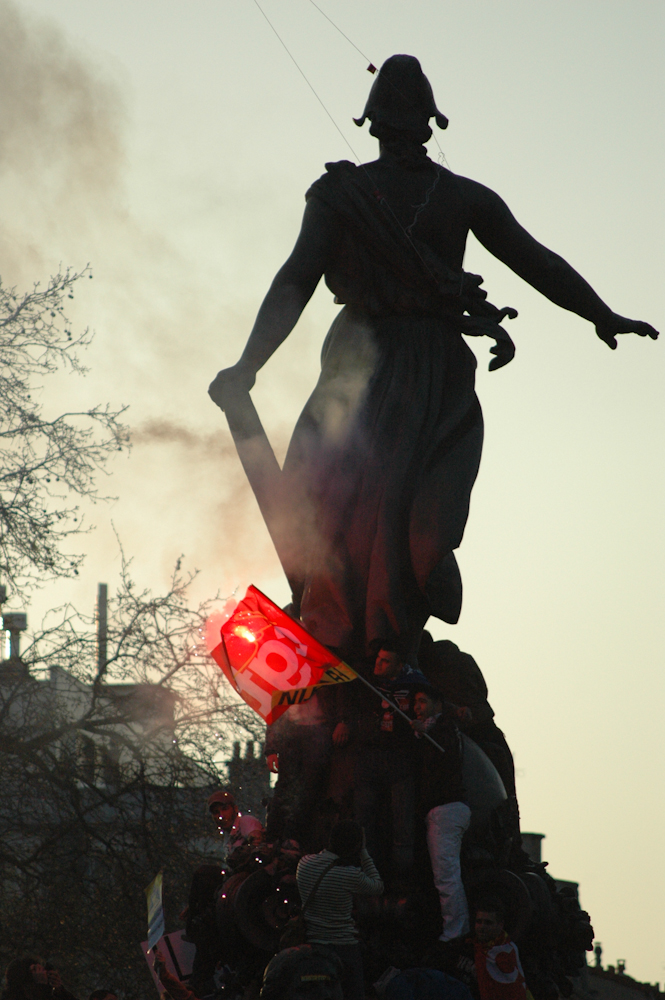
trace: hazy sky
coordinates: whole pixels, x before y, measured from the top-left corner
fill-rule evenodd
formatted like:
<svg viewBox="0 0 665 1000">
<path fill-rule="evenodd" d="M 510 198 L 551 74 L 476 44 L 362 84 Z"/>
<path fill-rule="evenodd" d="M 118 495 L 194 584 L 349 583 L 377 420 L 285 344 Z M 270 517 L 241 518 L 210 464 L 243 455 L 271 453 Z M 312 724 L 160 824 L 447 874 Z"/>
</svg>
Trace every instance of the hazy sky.
<svg viewBox="0 0 665 1000">
<path fill-rule="evenodd" d="M 282 602 L 287 589 L 220 415 L 205 392 L 216 371 L 236 361 L 262 296 L 296 238 L 305 190 L 331 160 L 355 158 L 251 0 L 0 0 L 0 271 L 7 282 L 42 280 L 62 262 L 95 270 L 73 303 L 76 322 L 96 328 L 88 379 L 62 381 L 44 395 L 47 406 L 129 403 L 135 443 L 131 457 L 118 459 L 107 486 L 119 501 L 91 511 L 97 528 L 80 582 L 44 590 L 29 614 L 69 597 L 90 610 L 98 581 L 116 582 L 119 561 L 112 519 L 142 584 L 159 589 L 180 552 L 198 570 L 197 597 L 254 583 Z M 479 357 L 478 389 L 486 419 L 486 446 L 459 560 L 466 590 L 460 625 L 432 627 L 474 655 L 485 673 L 497 719 L 515 752 L 523 828 L 546 833 L 544 855 L 554 876 L 578 881 L 608 963 L 625 957 L 629 974 L 651 981 L 664 980 L 663 739 L 664 564 L 664 344 L 624 338 L 612 354 L 584 321 L 551 305 L 470 240 L 465 266 L 484 275 L 491 301 L 520 310 L 509 328 L 518 350 L 511 366 L 488 374 L 489 341 L 470 342 Z M 665 18 L 663 0 L 500 0 L 320 0 L 319 5 L 374 64 L 399 51 L 418 55 L 451 127 L 436 134 L 451 169 L 494 187 L 535 237 L 569 259 L 615 310 L 665 327 L 660 289 L 664 267 L 662 70 Z M 375 158 L 375 140 L 354 126 L 372 81 L 363 58 L 307 0 L 260 1 L 358 158 Z M 315 382 L 321 341 L 337 308 L 321 287 L 294 333 L 260 375 L 254 399 L 277 449 L 283 451 L 300 408 Z"/>
</svg>

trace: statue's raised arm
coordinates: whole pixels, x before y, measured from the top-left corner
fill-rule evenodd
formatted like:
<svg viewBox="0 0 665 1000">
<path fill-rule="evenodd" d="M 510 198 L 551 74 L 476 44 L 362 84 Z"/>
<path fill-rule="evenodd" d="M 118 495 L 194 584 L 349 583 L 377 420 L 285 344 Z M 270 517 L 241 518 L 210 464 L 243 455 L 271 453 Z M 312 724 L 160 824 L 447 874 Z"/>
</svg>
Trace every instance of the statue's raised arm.
<svg viewBox="0 0 665 1000">
<path fill-rule="evenodd" d="M 458 176 L 429 160 L 424 144 L 432 134 L 428 120 L 447 126 L 417 59 L 395 55 L 385 63 L 373 85 L 360 125 L 368 118 L 381 147 L 378 160 L 358 166 L 345 161 L 327 164 L 325 174 L 310 187 L 301 231 L 292 254 L 272 282 L 239 363 L 217 375 L 208 392 L 226 412 L 237 439 L 263 436 L 263 452 L 272 471 L 255 490 L 292 587 L 294 611 L 316 637 L 356 665 L 379 646 L 397 650 L 408 661 L 430 614 L 454 624 L 461 609 L 461 582 L 454 552 L 461 542 L 481 453 L 483 430 L 481 408 L 474 391 L 475 358 L 463 336 L 488 335 L 494 339 L 492 370 L 512 360 L 515 345 L 501 324 L 517 311 L 492 305 L 481 287 L 483 279 L 462 270 L 466 241 L 471 231 L 489 251 L 550 300 L 594 323 L 598 336 L 614 350 L 618 334 L 632 332 L 655 340 L 658 332 L 648 324 L 617 316 L 565 260 L 536 241 L 516 220 L 500 197 L 479 183 Z M 248 396 L 256 374 L 292 330 L 322 276 L 342 307 L 324 342 L 321 376 L 297 423 L 283 469 L 279 470 Z M 250 419 L 238 434 L 241 396 Z"/>
<path fill-rule="evenodd" d="M 597 336 L 615 350 L 617 334 L 634 333 L 642 337 L 658 338 L 658 332 L 648 323 L 626 318 L 613 312 L 582 277 L 560 256 L 539 243 L 517 221 L 504 201 L 494 192 L 485 186 L 467 178 L 459 178 L 471 211 L 471 230 L 484 247 L 555 304 L 579 315 L 595 325 Z"/>
</svg>

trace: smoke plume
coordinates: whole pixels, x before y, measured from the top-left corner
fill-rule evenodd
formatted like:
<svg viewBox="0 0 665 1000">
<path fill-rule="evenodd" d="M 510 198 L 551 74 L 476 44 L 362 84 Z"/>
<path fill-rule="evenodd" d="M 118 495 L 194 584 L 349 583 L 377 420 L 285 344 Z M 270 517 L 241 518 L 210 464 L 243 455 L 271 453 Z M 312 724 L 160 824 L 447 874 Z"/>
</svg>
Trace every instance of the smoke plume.
<svg viewBox="0 0 665 1000">
<path fill-rule="evenodd" d="M 257 303 L 247 307 L 204 263 L 176 246 L 171 232 L 133 210 L 128 180 L 126 144 L 131 123 L 121 81 L 73 48 L 56 27 L 29 14 L 9 0 L 0 0 L 0 196 L 5 207 L 0 240 L 0 273 L 6 283 L 24 287 L 45 279 L 61 264 L 81 268 L 90 261 L 95 280 L 84 284 L 70 308 L 76 326 L 93 326 L 97 335 L 84 360 L 91 370 L 87 378 L 50 377 L 43 393 L 44 405 L 55 413 L 102 403 L 128 404 L 134 447 L 129 460 L 115 463 L 107 490 L 119 498 L 113 510 L 97 507 L 92 519 L 99 529 L 89 537 L 83 579 L 90 590 L 90 578 L 106 578 L 112 560 L 117 564 L 116 542 L 110 526 L 111 517 L 143 583 L 158 587 L 180 554 L 203 571 L 203 596 L 219 587 L 222 591 L 280 569 L 221 414 L 207 398 L 206 386 L 219 368 L 236 360 Z M 286 436 L 281 429 L 290 418 L 281 411 L 270 435 L 283 452 Z M 229 238 L 233 239 L 233 219 L 229 216 Z"/>
</svg>

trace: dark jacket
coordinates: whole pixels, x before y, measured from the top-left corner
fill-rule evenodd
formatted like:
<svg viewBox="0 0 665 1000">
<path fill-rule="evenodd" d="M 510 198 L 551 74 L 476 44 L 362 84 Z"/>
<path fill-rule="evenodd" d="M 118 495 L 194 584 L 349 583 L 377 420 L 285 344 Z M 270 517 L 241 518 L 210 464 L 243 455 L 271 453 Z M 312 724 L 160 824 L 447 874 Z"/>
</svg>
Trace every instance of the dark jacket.
<svg viewBox="0 0 665 1000">
<path fill-rule="evenodd" d="M 427 680 L 420 670 L 404 665 L 399 675 L 391 680 L 373 676 L 371 680 L 376 689 L 389 700 L 384 700 L 374 693 L 367 690 L 361 692 L 362 698 L 358 728 L 359 741 L 362 747 L 389 750 L 397 750 L 401 753 L 408 754 L 415 752 L 415 741 L 410 724 L 391 707 L 391 702 L 409 717 L 413 717 L 412 705 L 414 690 L 427 684 Z"/>
<path fill-rule="evenodd" d="M 462 745 L 459 731 L 450 715 L 444 711 L 428 731 L 429 736 L 443 749 L 443 753 L 421 734 L 416 737 L 419 753 L 418 805 L 421 815 L 425 815 L 436 806 L 458 801 L 464 801 L 464 792 L 462 778 Z"/>
<path fill-rule="evenodd" d="M 441 694 L 445 700 L 459 707 L 468 707 L 471 712 L 470 724 L 474 725 L 492 720 L 494 713 L 488 701 L 488 689 L 482 673 L 475 660 L 471 655 L 460 650 L 456 644 L 449 640 L 443 640 L 434 643 L 427 649 L 422 665 L 429 681 Z M 466 733 L 466 727 L 463 723 L 462 728 Z"/>
</svg>

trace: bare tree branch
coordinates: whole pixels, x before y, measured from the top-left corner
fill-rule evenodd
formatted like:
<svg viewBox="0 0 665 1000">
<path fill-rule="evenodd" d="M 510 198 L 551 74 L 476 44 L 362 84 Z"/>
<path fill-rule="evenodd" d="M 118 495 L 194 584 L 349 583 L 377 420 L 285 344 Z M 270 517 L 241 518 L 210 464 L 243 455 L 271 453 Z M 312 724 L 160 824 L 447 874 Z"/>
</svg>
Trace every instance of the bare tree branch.
<svg viewBox="0 0 665 1000">
<path fill-rule="evenodd" d="M 211 826 L 204 807 L 210 789 L 226 781 L 225 764 L 235 740 L 263 740 L 264 726 L 238 697 L 202 647 L 200 636 L 211 606 L 188 607 L 187 595 L 193 576 L 176 565 L 167 592 L 157 595 L 134 587 L 123 552 L 121 584 L 108 604 L 108 662 L 99 670 L 94 620 L 67 606 L 50 613 L 37 631 L 27 635 L 21 660 L 0 663 L 0 925 L 0 961 L 29 949 L 61 956 L 82 995 L 106 978 L 117 988 L 137 996 L 145 973 L 136 957 L 137 942 L 145 936 L 145 902 L 142 890 L 162 867 L 166 874 L 171 925 L 186 900 L 190 874 L 209 857 Z"/>
<path fill-rule="evenodd" d="M 75 283 L 91 275 L 88 267 L 78 273 L 68 269 L 53 276 L 43 290 L 37 283 L 31 291 L 21 295 L 0 283 L 0 574 L 23 599 L 36 586 L 54 578 L 75 576 L 84 556 L 61 551 L 65 541 L 86 531 L 75 497 L 94 502 L 105 499 L 96 486 L 97 473 L 103 472 L 112 455 L 129 447 L 129 431 L 121 420 L 125 410 L 101 405 L 82 412 L 68 412 L 48 419 L 36 397 L 43 378 L 65 368 L 81 375 L 87 371 L 78 358 L 78 350 L 89 346 L 93 336 L 88 329 L 75 337 L 65 311 L 65 302 L 73 297 Z"/>
</svg>

